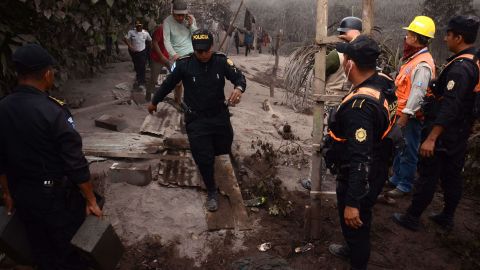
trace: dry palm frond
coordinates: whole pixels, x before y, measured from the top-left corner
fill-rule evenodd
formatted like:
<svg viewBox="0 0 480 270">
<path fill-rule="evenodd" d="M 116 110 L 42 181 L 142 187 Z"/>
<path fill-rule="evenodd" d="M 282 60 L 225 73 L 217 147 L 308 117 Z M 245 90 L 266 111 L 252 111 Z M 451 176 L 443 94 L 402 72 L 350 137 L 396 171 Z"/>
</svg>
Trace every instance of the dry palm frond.
<svg viewBox="0 0 480 270">
<path fill-rule="evenodd" d="M 297 48 L 289 57 L 284 76 L 285 86 L 286 90 L 285 99 L 286 104 L 290 106 L 297 112 L 305 111 L 312 107 L 314 101 L 311 99 L 313 82 L 313 73 L 315 62 L 315 55 L 319 50 L 319 45 L 308 45 L 306 46 Z M 378 63 L 383 72 L 387 74 L 393 73 L 399 65 L 400 55 L 399 49 L 393 50 L 387 46 L 388 39 L 378 41 L 382 52 L 379 58 Z M 333 44 L 327 47 L 327 51 L 332 50 Z"/>
<path fill-rule="evenodd" d="M 319 49 L 319 45 L 309 45 L 307 46 L 297 48 L 289 57 L 288 64 L 285 70 L 285 86 L 286 90 L 285 99 L 287 104 L 293 107 L 295 111 L 302 111 L 310 106 L 309 98 L 311 95 L 311 90 L 313 75 L 313 69 L 315 61 L 315 53 L 317 53 Z"/>
</svg>

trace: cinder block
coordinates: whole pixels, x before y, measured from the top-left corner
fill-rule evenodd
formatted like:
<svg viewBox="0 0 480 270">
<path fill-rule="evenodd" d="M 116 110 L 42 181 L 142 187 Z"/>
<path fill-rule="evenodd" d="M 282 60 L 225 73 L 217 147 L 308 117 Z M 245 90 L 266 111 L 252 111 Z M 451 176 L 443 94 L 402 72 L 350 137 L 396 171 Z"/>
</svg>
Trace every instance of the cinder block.
<svg viewBox="0 0 480 270">
<path fill-rule="evenodd" d="M 32 262 L 32 257 L 31 252 L 30 245 L 28 241 L 24 225 L 15 213 L 11 216 L 7 216 L 7 212 L 5 207 L 0 207 L 0 250 L 6 253 L 8 257 L 12 259 L 17 263 L 30 265 Z"/>
<path fill-rule="evenodd" d="M 103 128 L 114 131 L 120 131 L 126 127 L 127 126 L 125 120 L 115 117 L 108 115 L 103 115 L 96 119 L 95 122 L 95 126 L 102 128 Z"/>
<path fill-rule="evenodd" d="M 145 186 L 149 184 L 152 180 L 152 169 L 150 164 L 143 164 L 121 163 L 114 163 L 110 168 L 110 178 L 113 183 L 119 183 L 124 182 L 128 183 L 132 185 L 141 186 Z"/>
<path fill-rule="evenodd" d="M 82 225 L 72 239 L 71 244 L 79 250 L 91 263 L 94 269 L 99 270 L 111 270 L 115 269 L 124 252 L 124 248 L 118 236 L 115 232 L 111 224 L 94 216 L 88 216 Z"/>
</svg>

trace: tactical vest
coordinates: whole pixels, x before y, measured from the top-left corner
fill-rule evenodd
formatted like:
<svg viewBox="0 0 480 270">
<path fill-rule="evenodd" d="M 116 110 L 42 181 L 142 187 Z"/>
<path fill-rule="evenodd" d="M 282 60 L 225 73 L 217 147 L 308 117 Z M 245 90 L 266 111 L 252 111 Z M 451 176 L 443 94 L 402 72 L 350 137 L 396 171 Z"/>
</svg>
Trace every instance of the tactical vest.
<svg viewBox="0 0 480 270">
<path fill-rule="evenodd" d="M 427 49 L 423 49 L 415 55 L 410 58 L 400 69 L 399 73 L 395 81 L 396 91 L 396 95 L 398 100 L 397 115 L 400 116 L 403 110 L 406 106 L 411 91 L 412 85 L 412 73 L 421 62 L 425 62 L 430 68 L 432 72 L 431 77 L 432 81 L 435 77 L 435 68 L 434 61 L 431 55 Z M 422 117 L 419 110 L 416 115 L 418 119 Z M 431 92 L 428 88 L 426 92 Z"/>
<path fill-rule="evenodd" d="M 351 106 L 353 107 L 357 106 L 361 107 L 365 101 L 365 99 L 371 100 L 381 108 L 383 112 L 385 117 L 389 120 L 389 125 L 383 133 L 381 139 L 383 139 L 387 136 L 394 125 L 395 124 L 397 107 L 395 103 L 390 104 L 385 97 L 380 91 L 373 88 L 366 87 L 362 87 L 352 91 L 343 99 L 341 103 L 337 109 L 337 112 L 341 110 L 350 100 L 355 99 Z M 332 139 L 338 142 L 345 142 L 347 139 L 341 137 L 336 135 L 332 129 L 329 129 L 329 134 Z M 358 101 L 361 104 L 357 104 Z"/>
</svg>

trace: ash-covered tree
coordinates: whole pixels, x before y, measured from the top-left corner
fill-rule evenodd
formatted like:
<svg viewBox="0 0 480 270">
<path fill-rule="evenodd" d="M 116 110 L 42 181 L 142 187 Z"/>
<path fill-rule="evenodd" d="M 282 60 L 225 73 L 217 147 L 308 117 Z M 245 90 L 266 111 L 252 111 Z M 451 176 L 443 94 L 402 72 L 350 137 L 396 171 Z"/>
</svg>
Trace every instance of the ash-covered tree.
<svg viewBox="0 0 480 270">
<path fill-rule="evenodd" d="M 446 32 L 448 21 L 453 17 L 457 15 L 476 15 L 477 12 L 474 7 L 473 0 L 425 0 L 423 6 L 423 11 L 424 15 L 431 17 L 434 21 L 436 25 L 436 31 L 435 38 L 432 42 L 430 48 L 434 57 L 436 60 L 438 65 L 442 64 L 445 60 L 451 54 L 446 47 L 443 38 Z"/>
</svg>

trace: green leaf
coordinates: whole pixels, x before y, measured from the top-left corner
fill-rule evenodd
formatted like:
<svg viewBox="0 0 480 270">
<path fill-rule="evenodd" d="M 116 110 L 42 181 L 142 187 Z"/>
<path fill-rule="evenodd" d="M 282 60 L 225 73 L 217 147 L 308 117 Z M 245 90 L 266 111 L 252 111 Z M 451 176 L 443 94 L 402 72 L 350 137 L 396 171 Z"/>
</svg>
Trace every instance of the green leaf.
<svg viewBox="0 0 480 270">
<path fill-rule="evenodd" d="M 112 7 L 114 3 L 114 0 L 106 0 L 106 1 L 110 8 L 111 7 Z"/>
</svg>

